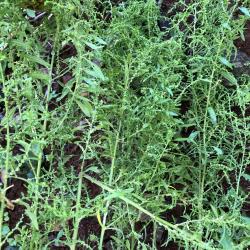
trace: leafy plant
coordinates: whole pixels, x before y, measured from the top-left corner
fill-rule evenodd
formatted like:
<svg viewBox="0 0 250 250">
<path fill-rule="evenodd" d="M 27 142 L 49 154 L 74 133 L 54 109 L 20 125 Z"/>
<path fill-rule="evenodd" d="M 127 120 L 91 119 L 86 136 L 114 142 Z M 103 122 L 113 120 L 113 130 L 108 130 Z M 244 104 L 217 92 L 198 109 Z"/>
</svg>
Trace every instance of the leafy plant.
<svg viewBox="0 0 250 250">
<path fill-rule="evenodd" d="M 249 183 L 249 75 L 238 75 L 234 73 L 233 55 L 238 53 L 234 43 L 243 33 L 244 26 L 249 17 L 248 1 L 234 3 L 223 1 L 177 1 L 163 14 L 164 0 L 157 5 L 154 0 L 102 1 L 61 1 L 43 1 L 23 6 L 20 1 L 5 0 L 0 3 L 0 39 L 1 133 L 2 137 L 0 145 L 1 177 L 0 248 L 43 249 L 63 246 L 72 249 L 153 249 L 168 248 L 171 244 L 189 249 L 246 249 L 249 245 L 249 212 L 246 208 L 249 202 L 249 196 L 245 188 Z M 161 32 L 158 22 L 163 16 L 170 23 Z M 21 210 L 18 220 L 11 216 Z"/>
</svg>

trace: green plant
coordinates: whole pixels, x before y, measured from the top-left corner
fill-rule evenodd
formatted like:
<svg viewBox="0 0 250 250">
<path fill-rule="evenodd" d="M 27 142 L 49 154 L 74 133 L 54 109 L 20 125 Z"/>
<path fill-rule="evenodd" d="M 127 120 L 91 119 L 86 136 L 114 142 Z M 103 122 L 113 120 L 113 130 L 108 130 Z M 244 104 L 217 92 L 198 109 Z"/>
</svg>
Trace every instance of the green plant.
<svg viewBox="0 0 250 250">
<path fill-rule="evenodd" d="M 173 242 L 187 249 L 246 249 L 249 245 L 249 213 L 243 209 L 250 202 L 243 182 L 249 182 L 249 124 L 249 75 L 234 76 L 232 58 L 236 52 L 234 41 L 243 34 L 243 28 L 249 17 L 248 1 L 242 1 L 241 5 L 224 1 L 177 1 L 166 14 L 161 12 L 154 0 L 131 0 L 116 4 L 112 1 L 45 1 L 44 5 L 51 7 L 39 20 L 35 9 L 23 9 L 15 3 L 7 0 L 0 3 L 0 40 L 0 74 L 2 115 L 0 131 L 3 139 L 0 144 L 1 176 L 0 248 L 14 246 L 23 249 L 45 249 L 64 245 L 72 249 L 103 249 L 108 246 L 114 249 L 159 249 L 160 245 L 166 248 Z M 23 209 L 22 214 L 13 227 L 8 208 L 8 202 L 17 209 Z M 157 25 L 162 14 L 170 24 L 162 33 Z M 16 191 L 18 181 L 23 184 L 17 199 L 8 198 Z M 182 211 L 177 217 L 172 212 L 176 207 Z"/>
</svg>

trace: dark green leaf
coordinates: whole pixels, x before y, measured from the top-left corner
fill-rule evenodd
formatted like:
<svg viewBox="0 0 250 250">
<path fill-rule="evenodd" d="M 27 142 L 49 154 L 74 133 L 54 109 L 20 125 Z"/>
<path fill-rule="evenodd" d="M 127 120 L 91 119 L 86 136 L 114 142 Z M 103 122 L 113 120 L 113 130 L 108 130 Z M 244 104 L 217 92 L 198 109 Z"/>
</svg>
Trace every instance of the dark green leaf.
<svg viewBox="0 0 250 250">
<path fill-rule="evenodd" d="M 28 60 L 39 64 L 42 65 L 47 68 L 50 68 L 50 64 L 41 58 L 37 56 L 27 55 L 25 55 L 25 56 Z"/>
<path fill-rule="evenodd" d="M 228 80 L 228 81 L 234 85 L 238 84 L 237 83 L 237 80 L 232 73 L 225 71 L 221 73 L 224 78 Z"/>
<path fill-rule="evenodd" d="M 82 111 L 86 116 L 90 117 L 93 111 L 93 109 L 91 105 L 87 100 L 87 98 L 85 101 L 76 99 L 77 100 L 75 100 L 78 105 Z"/>
</svg>

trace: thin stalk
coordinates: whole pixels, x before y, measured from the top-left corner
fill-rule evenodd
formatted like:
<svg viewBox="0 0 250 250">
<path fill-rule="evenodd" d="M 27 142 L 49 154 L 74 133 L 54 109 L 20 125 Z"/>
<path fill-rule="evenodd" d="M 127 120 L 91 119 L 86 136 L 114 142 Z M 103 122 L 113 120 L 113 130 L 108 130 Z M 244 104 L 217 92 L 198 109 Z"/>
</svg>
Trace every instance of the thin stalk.
<svg viewBox="0 0 250 250">
<path fill-rule="evenodd" d="M 75 208 L 76 206 L 76 210 L 75 212 L 76 216 L 74 224 L 74 228 L 73 232 L 72 243 L 70 247 L 71 250 L 75 250 L 76 249 L 76 245 L 78 233 L 79 223 L 80 225 L 81 216 L 79 216 L 80 212 L 81 204 L 82 193 L 83 177 L 83 171 L 85 160 L 85 156 L 90 142 L 92 130 L 92 126 L 93 122 L 92 121 L 89 131 L 85 147 L 83 150 L 83 158 L 80 170 L 78 183 L 77 194 L 77 198 Z"/>
<path fill-rule="evenodd" d="M 91 138 L 91 135 L 93 127 L 92 127 L 96 118 L 94 113 L 92 117 L 91 125 L 88 132 L 87 138 L 84 149 L 79 145 L 82 149 L 82 151 L 83 157 L 79 175 L 77 191 L 77 195 L 75 209 L 76 207 L 75 215 L 76 213 L 74 224 L 73 234 L 72 239 L 72 243 L 70 244 L 70 248 L 71 250 L 75 250 L 77 246 L 77 241 L 79 225 L 81 220 L 80 212 L 81 206 L 82 193 L 84 165 L 85 161 L 85 156 L 87 152 Z M 63 124 L 63 123 L 66 119 L 67 118 L 77 94 L 79 84 L 81 84 L 82 70 L 81 65 L 80 65 L 77 70 L 76 79 L 76 85 L 71 98 L 69 106 L 57 129 L 59 129 Z M 83 60 L 82 49 L 80 48 L 78 49 L 77 49 L 80 61 L 81 60 Z"/>
<path fill-rule="evenodd" d="M 118 198 L 122 200 L 127 204 L 132 206 L 141 212 L 147 215 L 153 220 L 165 228 L 170 232 L 174 234 L 175 234 L 175 236 L 184 240 L 188 240 L 189 241 L 193 243 L 191 244 L 198 244 L 196 245 L 204 248 L 202 249 L 214 249 L 207 244 L 203 242 L 198 239 L 193 235 L 179 228 L 178 225 L 175 225 L 166 221 L 155 215 L 135 202 L 121 194 Z M 95 179 L 88 175 L 84 174 L 84 178 L 99 186 L 100 187 L 104 190 L 112 194 L 116 192 L 117 191 L 113 189 L 101 182 Z"/>
<path fill-rule="evenodd" d="M 3 181 L 3 189 L 1 193 L 1 198 L 0 225 L 0 248 L 2 248 L 2 231 L 3 221 L 3 217 L 5 206 L 5 200 L 7 187 L 9 166 L 10 148 L 10 135 L 9 116 L 9 109 L 8 98 L 6 89 L 6 85 L 1 62 L 0 61 L 1 80 L 2 78 L 4 97 L 5 110 L 6 124 L 6 152 L 5 167 L 4 165 L 5 171 L 5 177 Z"/>
<path fill-rule="evenodd" d="M 115 166 L 115 163 L 118 145 L 121 128 L 121 123 L 124 110 L 126 94 L 129 86 L 129 65 L 128 61 L 125 60 L 124 64 L 125 64 L 124 80 L 125 84 L 124 92 L 122 100 L 122 103 L 120 111 L 120 120 L 118 130 L 116 135 L 116 139 L 113 152 L 112 159 L 111 168 L 109 176 L 109 185 L 111 186 L 112 184 Z M 106 211 L 103 217 L 102 224 L 102 226 L 100 238 L 98 249 L 100 250 L 103 249 L 103 242 L 106 229 L 107 216 L 108 214 L 108 209 L 110 205 L 110 200 L 108 200 L 105 207 Z"/>
<path fill-rule="evenodd" d="M 242 148 L 243 152 L 242 153 L 241 162 L 239 172 L 239 174 L 237 179 L 236 194 L 233 209 L 235 210 L 237 206 L 238 201 L 238 197 L 240 186 L 240 182 L 242 175 L 244 171 L 244 165 L 246 153 L 247 143 L 247 135 L 248 134 L 244 133 L 244 140 L 242 140 Z M 246 127 L 247 122 L 244 113 L 243 117 L 244 125 L 244 130 L 247 131 L 248 131 L 247 126 Z M 246 107 L 245 108 L 246 110 Z"/>
<path fill-rule="evenodd" d="M 206 134 L 208 119 L 208 109 L 210 105 L 210 99 L 212 88 L 216 89 L 216 87 L 218 84 L 218 82 L 214 83 L 213 81 L 216 70 L 217 65 L 215 64 L 214 63 L 210 77 L 206 103 L 205 107 L 204 118 L 202 133 L 203 132 L 202 144 L 203 142 L 202 148 L 203 152 L 200 155 L 200 164 L 202 167 L 199 176 L 199 198 L 198 202 L 199 212 L 199 219 L 200 221 L 203 215 L 203 201 L 205 185 L 205 180 L 207 169 L 207 160 L 208 162 L 207 155 L 207 132 Z M 225 33 L 223 30 L 222 35 L 222 37 L 219 44 L 215 57 L 215 61 L 217 62 L 221 53 L 222 49 L 222 46 L 225 39 Z M 235 5 L 229 17 L 228 16 L 228 21 L 229 21 L 236 7 L 236 5 Z M 201 235 L 203 230 L 201 226 L 200 230 L 200 234 L 201 232 Z"/>
<path fill-rule="evenodd" d="M 110 187 L 112 185 L 114 170 L 115 166 L 115 162 L 117 150 L 119 140 L 119 136 L 121 127 L 121 121 L 120 121 L 118 130 L 115 143 L 114 149 L 113 153 L 112 158 L 111 168 L 109 178 L 109 183 Z M 101 233 L 100 238 L 99 245 L 99 249 L 101 250 L 102 248 L 104 237 L 104 236 L 106 229 L 106 224 L 108 212 L 108 209 L 110 204 L 110 200 L 108 200 L 105 207 L 106 211 L 103 217 Z"/>
<path fill-rule="evenodd" d="M 44 134 L 46 134 L 48 119 L 48 112 L 49 106 L 50 96 L 52 85 L 53 80 L 52 76 L 53 72 L 53 67 L 55 60 L 55 51 L 57 47 L 57 44 L 59 32 L 60 31 L 59 20 L 56 18 L 57 27 L 55 37 L 55 41 L 53 50 L 51 54 L 52 54 L 52 56 L 50 66 L 49 77 L 50 75 L 50 80 L 48 84 L 46 94 L 47 94 L 46 99 L 45 110 L 44 115 L 43 130 Z M 37 216 L 37 208 L 39 197 L 39 185 L 41 168 L 43 155 L 43 148 L 41 144 L 41 149 L 38 156 L 38 160 L 36 174 L 36 184 L 35 203 L 35 216 Z"/>
</svg>

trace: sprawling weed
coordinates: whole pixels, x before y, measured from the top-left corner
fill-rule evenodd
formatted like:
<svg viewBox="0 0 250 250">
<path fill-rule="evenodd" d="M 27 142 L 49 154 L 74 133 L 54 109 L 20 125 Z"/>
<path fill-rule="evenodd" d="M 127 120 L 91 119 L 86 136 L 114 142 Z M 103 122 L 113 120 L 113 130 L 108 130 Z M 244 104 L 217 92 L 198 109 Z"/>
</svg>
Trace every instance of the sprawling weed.
<svg viewBox="0 0 250 250">
<path fill-rule="evenodd" d="M 170 249 L 171 245 L 188 249 L 246 249 L 249 245 L 249 197 L 247 188 L 250 180 L 249 161 L 249 74 L 235 74 L 233 59 L 238 53 L 233 41 L 243 35 L 243 28 L 249 17 L 249 1 L 193 1 L 189 3 L 177 0 L 165 14 L 160 11 L 161 1 L 156 5 L 155 0 L 103 1 L 61 1 L 37 1 L 32 2 L 4 0 L 0 4 L 0 37 L 1 131 L 2 138 L 0 146 L 1 176 L 0 243 L 2 249 L 55 249 L 60 246 L 70 249 Z M 159 19 L 166 19 L 167 26 L 161 30 L 158 25 Z"/>
</svg>

